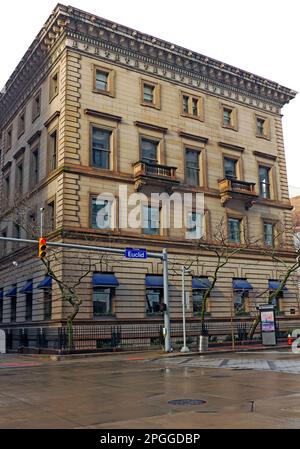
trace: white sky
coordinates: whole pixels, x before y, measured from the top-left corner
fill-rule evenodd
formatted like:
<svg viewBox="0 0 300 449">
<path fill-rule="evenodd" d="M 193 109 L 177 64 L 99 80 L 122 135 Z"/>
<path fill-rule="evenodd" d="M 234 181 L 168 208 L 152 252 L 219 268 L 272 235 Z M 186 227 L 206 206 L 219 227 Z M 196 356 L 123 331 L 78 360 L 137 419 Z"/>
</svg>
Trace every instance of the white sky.
<svg viewBox="0 0 300 449">
<path fill-rule="evenodd" d="M 166 40 L 264 77 L 300 92 L 300 59 L 299 53 L 300 35 L 299 19 L 300 15 L 300 2 L 295 0 L 175 0 L 70 0 L 70 4 L 66 0 L 61 2 L 133 28 Z M 57 3 L 55 0 L 11 0 L 0 3 L 0 89 L 7 80 Z M 300 94 L 283 108 L 283 121 L 289 183 L 291 195 L 300 195 L 300 157 L 298 153 L 298 126 L 300 126 Z"/>
</svg>

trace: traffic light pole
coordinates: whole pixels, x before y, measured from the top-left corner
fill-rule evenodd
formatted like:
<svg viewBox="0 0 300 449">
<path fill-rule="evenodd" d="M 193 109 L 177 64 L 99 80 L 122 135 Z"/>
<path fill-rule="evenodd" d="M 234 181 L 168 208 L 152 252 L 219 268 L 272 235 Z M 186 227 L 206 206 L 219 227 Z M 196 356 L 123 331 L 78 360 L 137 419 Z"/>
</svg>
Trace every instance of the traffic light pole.
<svg viewBox="0 0 300 449">
<path fill-rule="evenodd" d="M 162 252 L 163 253 L 147 252 L 147 256 L 153 258 L 157 258 L 162 260 L 163 264 L 163 276 L 164 298 L 165 309 L 164 314 L 164 348 L 165 352 L 171 352 L 170 323 L 169 296 L 168 293 L 168 255 L 167 250 L 165 247 Z M 108 252 L 118 254 L 125 255 L 125 249 L 106 247 L 95 246 L 89 245 L 82 245 L 47 241 L 47 246 L 51 247 L 55 247 L 75 249 L 90 251 Z M 21 239 L 9 237 L 0 237 L 0 241 L 11 241 L 30 244 L 39 244 L 39 240 Z"/>
</svg>

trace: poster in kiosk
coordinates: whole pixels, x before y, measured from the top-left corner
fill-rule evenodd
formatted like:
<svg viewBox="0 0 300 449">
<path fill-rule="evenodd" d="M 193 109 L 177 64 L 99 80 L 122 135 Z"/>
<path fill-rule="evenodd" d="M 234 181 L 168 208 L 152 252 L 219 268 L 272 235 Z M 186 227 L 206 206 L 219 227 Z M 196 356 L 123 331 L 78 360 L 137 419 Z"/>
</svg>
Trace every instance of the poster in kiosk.
<svg viewBox="0 0 300 449">
<path fill-rule="evenodd" d="M 276 345 L 276 333 L 275 310 L 275 305 L 268 305 L 264 304 L 259 306 L 258 308 L 260 315 L 261 322 L 262 344 L 267 345 Z"/>
</svg>

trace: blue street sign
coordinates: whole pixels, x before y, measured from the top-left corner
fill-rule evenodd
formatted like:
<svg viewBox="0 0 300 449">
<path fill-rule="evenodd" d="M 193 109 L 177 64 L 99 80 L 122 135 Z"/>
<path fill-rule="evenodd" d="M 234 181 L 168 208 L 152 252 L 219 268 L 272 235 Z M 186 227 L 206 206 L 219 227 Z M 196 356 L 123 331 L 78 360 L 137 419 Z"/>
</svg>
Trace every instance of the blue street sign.
<svg viewBox="0 0 300 449">
<path fill-rule="evenodd" d="M 125 251 L 125 257 L 128 258 L 145 259 L 147 258 L 147 251 L 146 249 L 142 249 L 126 248 Z"/>
</svg>

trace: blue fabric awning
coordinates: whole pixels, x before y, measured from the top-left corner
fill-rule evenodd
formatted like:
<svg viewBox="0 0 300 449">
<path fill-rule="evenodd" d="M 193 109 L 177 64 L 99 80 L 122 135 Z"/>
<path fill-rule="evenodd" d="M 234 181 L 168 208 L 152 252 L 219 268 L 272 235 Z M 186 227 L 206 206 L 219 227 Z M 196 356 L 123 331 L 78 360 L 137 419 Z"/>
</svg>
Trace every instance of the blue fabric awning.
<svg viewBox="0 0 300 449">
<path fill-rule="evenodd" d="M 4 294 L 3 290 L 0 290 L 0 299 L 3 299 Z"/>
<path fill-rule="evenodd" d="M 37 288 L 42 289 L 49 289 L 47 288 L 51 289 L 52 287 L 52 278 L 49 276 L 45 276 L 45 277 L 37 286 Z"/>
<path fill-rule="evenodd" d="M 268 281 L 269 287 L 269 289 L 272 290 L 276 290 L 280 285 L 280 281 L 271 279 Z M 284 286 L 282 290 L 286 291 L 287 290 L 288 290 L 286 286 Z"/>
<path fill-rule="evenodd" d="M 146 287 L 153 288 L 163 288 L 163 276 L 161 275 L 146 275 L 145 284 L 146 282 Z"/>
<path fill-rule="evenodd" d="M 198 277 L 200 278 L 193 277 L 192 280 L 192 288 L 195 289 L 208 289 L 211 285 L 211 284 L 210 280 L 206 277 Z"/>
<path fill-rule="evenodd" d="M 5 295 L 5 297 L 15 297 L 17 294 L 17 287 L 14 287 L 10 289 Z"/>
<path fill-rule="evenodd" d="M 19 290 L 19 293 L 23 294 L 32 293 L 33 287 L 33 283 L 31 279 L 30 281 L 26 281 L 28 282 Z"/>
<path fill-rule="evenodd" d="M 247 281 L 247 279 L 240 278 L 238 279 L 236 278 L 235 280 L 234 278 L 232 284 L 233 290 L 249 290 L 253 289 L 252 285 Z"/>
<path fill-rule="evenodd" d="M 114 274 L 112 273 L 94 273 L 93 276 L 93 286 L 96 287 L 115 287 L 119 286 L 119 284 L 118 280 Z"/>
</svg>

